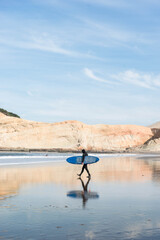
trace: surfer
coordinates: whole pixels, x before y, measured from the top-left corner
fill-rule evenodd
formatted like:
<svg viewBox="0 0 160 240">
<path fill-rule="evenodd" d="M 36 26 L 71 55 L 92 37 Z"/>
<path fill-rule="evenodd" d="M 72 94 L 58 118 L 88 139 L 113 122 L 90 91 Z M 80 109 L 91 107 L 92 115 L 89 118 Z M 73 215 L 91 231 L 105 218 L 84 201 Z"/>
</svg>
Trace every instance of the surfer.
<svg viewBox="0 0 160 240">
<path fill-rule="evenodd" d="M 90 178 L 91 176 L 88 169 L 87 164 L 83 164 L 85 159 L 85 156 L 88 156 L 88 154 L 85 150 L 84 148 L 82 151 L 83 155 L 82 156 L 82 162 L 83 166 L 80 174 L 77 174 L 80 178 L 85 168 L 86 172 L 87 170 L 88 176 L 86 177 Z"/>
</svg>

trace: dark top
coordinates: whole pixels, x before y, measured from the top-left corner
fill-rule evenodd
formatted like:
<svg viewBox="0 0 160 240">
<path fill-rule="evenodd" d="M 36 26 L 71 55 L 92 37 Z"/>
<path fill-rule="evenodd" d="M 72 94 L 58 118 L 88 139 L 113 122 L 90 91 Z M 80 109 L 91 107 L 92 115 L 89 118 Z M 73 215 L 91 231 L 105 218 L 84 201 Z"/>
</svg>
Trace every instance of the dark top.
<svg viewBox="0 0 160 240">
<path fill-rule="evenodd" d="M 88 156 L 88 153 L 86 152 L 84 152 L 82 156 L 82 164 L 84 162 L 85 158 L 85 156 Z"/>
</svg>

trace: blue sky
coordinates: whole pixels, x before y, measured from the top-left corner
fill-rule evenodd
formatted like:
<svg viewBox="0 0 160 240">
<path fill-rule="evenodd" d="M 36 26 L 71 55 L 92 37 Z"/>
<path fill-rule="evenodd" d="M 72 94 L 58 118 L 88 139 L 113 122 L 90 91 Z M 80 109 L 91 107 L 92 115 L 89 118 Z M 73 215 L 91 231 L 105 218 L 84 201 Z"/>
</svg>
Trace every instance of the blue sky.
<svg viewBox="0 0 160 240">
<path fill-rule="evenodd" d="M 160 120 L 160 20 L 160 0 L 154 0 L 41 0 L 0 0 L 0 107 L 18 114 L 23 118 L 30 120 L 48 122 L 55 122 L 67 120 L 78 120 L 88 124 L 126 124 L 149 125 Z"/>
</svg>

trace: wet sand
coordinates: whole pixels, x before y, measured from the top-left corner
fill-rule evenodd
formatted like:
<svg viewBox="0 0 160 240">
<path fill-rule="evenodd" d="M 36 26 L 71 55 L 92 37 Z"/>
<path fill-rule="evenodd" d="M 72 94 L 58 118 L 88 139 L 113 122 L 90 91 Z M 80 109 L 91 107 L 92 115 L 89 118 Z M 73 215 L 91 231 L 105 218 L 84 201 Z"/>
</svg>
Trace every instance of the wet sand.
<svg viewBox="0 0 160 240">
<path fill-rule="evenodd" d="M 0 223 L 0 239 L 77 239 L 146 239 L 160 239 L 160 208 L 159 204 L 160 194 L 160 156 L 157 155 L 149 156 L 138 155 L 140 156 L 106 157 L 102 157 L 98 163 L 90 165 L 89 169 L 92 175 L 90 180 L 86 178 L 86 174 L 82 175 L 82 180 L 78 179 L 76 174 L 80 172 L 81 166 L 68 164 L 64 161 L 51 162 L 23 165 L 19 164 L 15 165 L 1 166 L 0 171 L 0 210 L 1 214 Z"/>
</svg>

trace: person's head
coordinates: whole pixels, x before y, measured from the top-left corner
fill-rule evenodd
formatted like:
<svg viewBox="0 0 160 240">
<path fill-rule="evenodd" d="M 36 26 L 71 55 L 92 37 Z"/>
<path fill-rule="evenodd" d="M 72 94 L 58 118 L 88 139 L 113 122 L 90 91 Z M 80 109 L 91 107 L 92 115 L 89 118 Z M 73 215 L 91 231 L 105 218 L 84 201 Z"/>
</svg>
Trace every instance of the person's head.
<svg viewBox="0 0 160 240">
<path fill-rule="evenodd" d="M 82 153 L 85 153 L 86 152 L 85 149 L 82 149 Z"/>
</svg>

